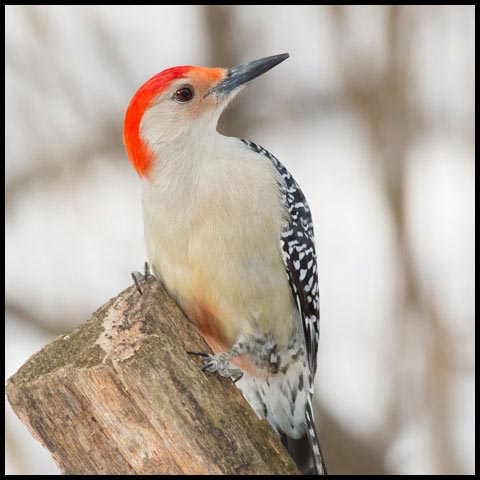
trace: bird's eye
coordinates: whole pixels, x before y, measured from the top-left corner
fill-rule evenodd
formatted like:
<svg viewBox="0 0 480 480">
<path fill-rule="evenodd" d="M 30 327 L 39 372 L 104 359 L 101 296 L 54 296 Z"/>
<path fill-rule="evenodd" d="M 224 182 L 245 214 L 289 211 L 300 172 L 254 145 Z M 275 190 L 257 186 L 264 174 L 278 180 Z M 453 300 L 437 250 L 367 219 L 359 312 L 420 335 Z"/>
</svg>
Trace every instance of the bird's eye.
<svg viewBox="0 0 480 480">
<path fill-rule="evenodd" d="M 183 103 L 188 102 L 192 99 L 194 95 L 193 93 L 193 89 L 189 87 L 183 87 L 175 92 L 174 97 L 176 100 Z"/>
</svg>

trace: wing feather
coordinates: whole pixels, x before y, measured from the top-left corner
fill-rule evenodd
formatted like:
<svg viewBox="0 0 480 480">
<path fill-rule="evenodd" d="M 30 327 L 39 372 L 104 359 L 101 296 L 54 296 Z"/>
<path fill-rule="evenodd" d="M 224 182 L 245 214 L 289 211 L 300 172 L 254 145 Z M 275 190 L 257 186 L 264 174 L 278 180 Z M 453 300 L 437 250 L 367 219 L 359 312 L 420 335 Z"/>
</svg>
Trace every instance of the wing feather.
<svg viewBox="0 0 480 480">
<path fill-rule="evenodd" d="M 281 162 L 261 146 L 242 138 L 242 142 L 252 150 L 267 157 L 273 164 L 278 171 L 283 181 L 278 184 L 288 212 L 288 220 L 285 225 L 280 240 L 283 254 L 283 258 L 289 283 L 301 317 L 309 364 L 313 376 L 316 371 L 317 363 L 316 359 L 319 336 L 319 303 L 318 278 L 313 224 L 311 213 L 305 197 L 295 180 Z"/>
</svg>

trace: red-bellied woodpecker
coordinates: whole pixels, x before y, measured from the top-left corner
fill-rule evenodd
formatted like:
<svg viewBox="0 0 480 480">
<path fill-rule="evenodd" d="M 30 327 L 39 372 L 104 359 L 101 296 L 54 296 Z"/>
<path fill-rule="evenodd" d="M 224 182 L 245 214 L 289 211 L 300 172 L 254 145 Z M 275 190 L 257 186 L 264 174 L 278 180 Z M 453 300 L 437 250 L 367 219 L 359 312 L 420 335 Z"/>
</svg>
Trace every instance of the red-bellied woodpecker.
<svg viewBox="0 0 480 480">
<path fill-rule="evenodd" d="M 259 417 L 267 419 L 277 432 L 303 472 L 325 474 L 325 468 L 315 430 L 311 400 L 318 342 L 319 303 L 314 235 L 311 214 L 304 195 L 291 175 L 277 159 L 263 148 L 249 141 L 221 135 L 216 130 L 218 119 L 226 106 L 245 84 L 288 58 L 288 53 L 254 61 L 238 67 L 226 69 L 185 66 L 167 69 L 148 80 L 134 95 L 125 116 L 124 139 L 129 159 L 144 181 L 143 210 L 148 257 L 156 275 L 190 318 L 215 353 L 206 355 L 205 370 L 238 380 L 238 386 Z"/>
</svg>

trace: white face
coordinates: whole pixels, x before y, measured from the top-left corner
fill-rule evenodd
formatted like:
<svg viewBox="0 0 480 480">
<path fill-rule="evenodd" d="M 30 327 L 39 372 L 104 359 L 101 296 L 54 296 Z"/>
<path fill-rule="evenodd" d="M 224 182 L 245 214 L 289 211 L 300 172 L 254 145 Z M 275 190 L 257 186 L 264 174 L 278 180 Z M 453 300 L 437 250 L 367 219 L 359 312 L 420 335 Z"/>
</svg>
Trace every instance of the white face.
<svg viewBox="0 0 480 480">
<path fill-rule="evenodd" d="M 228 95 L 206 94 L 216 83 L 209 79 L 195 76 L 195 78 L 184 78 L 173 81 L 169 87 L 163 92 L 145 112 L 140 123 L 140 130 L 142 138 L 150 148 L 158 153 L 167 146 L 171 147 L 180 142 L 184 143 L 194 139 L 205 138 L 207 133 L 215 133 L 218 120 L 225 107 L 238 92 L 240 88 Z"/>
</svg>

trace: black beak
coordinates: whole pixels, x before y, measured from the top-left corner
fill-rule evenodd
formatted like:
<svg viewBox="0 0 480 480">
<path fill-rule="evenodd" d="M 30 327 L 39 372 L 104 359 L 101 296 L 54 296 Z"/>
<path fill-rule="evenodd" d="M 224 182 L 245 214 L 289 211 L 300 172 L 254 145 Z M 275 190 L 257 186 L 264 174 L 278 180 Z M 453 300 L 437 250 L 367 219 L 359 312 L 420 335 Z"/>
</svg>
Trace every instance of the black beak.
<svg viewBox="0 0 480 480">
<path fill-rule="evenodd" d="M 207 92 L 206 96 L 212 93 L 217 93 L 223 95 L 230 93 L 238 87 L 258 77 L 285 60 L 289 57 L 289 53 L 285 53 L 264 58 L 247 63 L 233 68 L 227 69 L 224 79 Z"/>
</svg>

